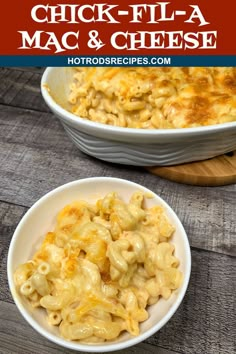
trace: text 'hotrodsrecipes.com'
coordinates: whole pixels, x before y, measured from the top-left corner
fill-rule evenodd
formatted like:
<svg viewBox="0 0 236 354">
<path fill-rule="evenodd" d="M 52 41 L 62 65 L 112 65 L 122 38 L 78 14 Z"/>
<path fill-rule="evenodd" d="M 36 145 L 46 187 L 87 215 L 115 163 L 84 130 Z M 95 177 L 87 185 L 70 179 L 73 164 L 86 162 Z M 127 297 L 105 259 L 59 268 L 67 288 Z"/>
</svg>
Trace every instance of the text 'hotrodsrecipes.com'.
<svg viewBox="0 0 236 354">
<path fill-rule="evenodd" d="M 114 56 L 101 56 L 95 57 L 97 56 L 91 57 L 82 56 L 78 57 L 67 57 L 67 65 L 88 66 L 159 66 L 159 65 L 163 66 L 167 66 L 171 65 L 171 57 L 151 56 L 144 57 L 140 56 L 138 57 Z"/>
</svg>

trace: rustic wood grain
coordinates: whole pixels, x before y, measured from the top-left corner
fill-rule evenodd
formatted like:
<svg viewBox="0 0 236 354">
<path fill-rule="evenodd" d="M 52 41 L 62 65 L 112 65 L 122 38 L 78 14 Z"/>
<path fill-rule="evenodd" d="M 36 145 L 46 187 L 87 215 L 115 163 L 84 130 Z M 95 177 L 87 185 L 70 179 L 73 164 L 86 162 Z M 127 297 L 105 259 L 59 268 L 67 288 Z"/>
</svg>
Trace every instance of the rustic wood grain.
<svg viewBox="0 0 236 354">
<path fill-rule="evenodd" d="M 0 350 L 0 354 L 45 354 L 73 354 L 77 352 L 72 350 L 63 348 L 47 340 L 31 328 L 26 322 L 13 304 L 5 303 L 0 301 L 0 333 L 1 337 Z M 123 350 L 116 352 L 112 352 L 115 354 L 155 354 L 176 354 L 179 352 L 172 351 L 145 343 L 140 343 L 140 344 L 128 349 Z"/>
<path fill-rule="evenodd" d="M 236 255 L 236 246 L 235 237 L 236 231 L 235 214 L 236 200 L 235 202 L 236 185 L 215 188 L 195 187 L 177 184 L 160 178 L 140 169 L 106 163 L 85 155 L 72 144 L 60 124 L 52 114 L 39 112 L 4 106 L 0 106 L 0 161 L 1 165 L 0 184 L 0 200 L 21 205 L 27 207 L 31 206 L 35 201 L 47 192 L 60 185 L 73 180 L 94 176 L 110 176 L 124 178 L 141 184 L 151 189 L 165 199 L 173 208 L 182 220 L 190 239 L 191 246 L 232 255 Z"/>
<path fill-rule="evenodd" d="M 7 284 L 8 284 L 7 277 L 7 255 L 10 242 L 12 236 L 16 227 L 20 220 L 23 216 L 27 209 L 23 207 L 13 205 L 1 202 L 0 203 L 0 278 L 1 282 L 0 291 L 0 300 L 11 302 L 12 301 L 11 296 L 9 292 Z"/>
<path fill-rule="evenodd" d="M 40 68 L 40 72 L 36 70 L 32 71 L 24 70 L 13 70 L 9 68 L 0 68 L 0 103 L 17 107 L 28 108 L 35 110 L 42 111 L 49 111 L 43 100 L 41 96 L 40 85 L 41 78 L 42 74 L 42 70 Z"/>
<path fill-rule="evenodd" d="M 19 71 L 24 71 L 35 72 L 41 74 L 44 72 L 45 68 L 46 67 L 10 67 L 9 69 L 12 71 L 16 70 Z"/>
</svg>

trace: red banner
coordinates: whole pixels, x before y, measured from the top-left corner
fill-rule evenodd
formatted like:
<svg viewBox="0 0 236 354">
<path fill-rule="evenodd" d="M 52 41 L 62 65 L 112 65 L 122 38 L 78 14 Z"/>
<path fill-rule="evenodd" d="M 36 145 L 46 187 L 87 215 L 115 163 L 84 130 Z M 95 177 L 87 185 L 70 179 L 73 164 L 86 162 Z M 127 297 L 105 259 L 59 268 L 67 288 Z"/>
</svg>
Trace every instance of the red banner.
<svg viewBox="0 0 236 354">
<path fill-rule="evenodd" d="M 235 21 L 236 5 L 234 0 L 222 2 L 202 0 L 160 1 L 146 1 L 134 0 L 123 3 L 113 0 L 108 2 L 100 1 L 95 1 L 78 2 L 71 0 L 60 2 L 56 0 L 37 1 L 33 0 L 21 1 L 9 1 L 1 3 L 0 19 L 1 32 L 0 41 L 0 54 L 11 55 L 50 55 L 54 54 L 65 55 L 171 55 L 236 55 L 236 43 L 235 36 L 236 32 Z"/>
</svg>

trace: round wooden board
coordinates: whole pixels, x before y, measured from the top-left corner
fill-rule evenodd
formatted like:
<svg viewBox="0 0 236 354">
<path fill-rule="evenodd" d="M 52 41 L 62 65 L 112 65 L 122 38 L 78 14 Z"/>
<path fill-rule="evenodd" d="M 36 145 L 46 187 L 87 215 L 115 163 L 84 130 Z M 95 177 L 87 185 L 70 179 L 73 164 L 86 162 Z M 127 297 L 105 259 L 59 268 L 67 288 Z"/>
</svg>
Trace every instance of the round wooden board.
<svg viewBox="0 0 236 354">
<path fill-rule="evenodd" d="M 159 176 L 175 182 L 193 185 L 206 186 L 217 186 L 231 184 L 236 183 L 236 151 L 235 151 L 211 159 L 197 162 L 188 163 L 180 165 L 173 166 L 159 167 L 146 167 L 147 170 L 152 173 Z"/>
</svg>

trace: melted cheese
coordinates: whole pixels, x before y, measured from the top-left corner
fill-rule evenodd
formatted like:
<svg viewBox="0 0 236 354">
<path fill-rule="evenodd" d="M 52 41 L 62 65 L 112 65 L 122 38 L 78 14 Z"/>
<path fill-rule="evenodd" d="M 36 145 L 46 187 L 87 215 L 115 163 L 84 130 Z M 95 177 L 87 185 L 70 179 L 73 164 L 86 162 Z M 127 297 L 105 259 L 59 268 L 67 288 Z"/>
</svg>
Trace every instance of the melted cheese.
<svg viewBox="0 0 236 354">
<path fill-rule="evenodd" d="M 149 129 L 168 128 L 182 128 L 202 126 L 236 121 L 236 67 L 190 67 L 154 68 L 148 67 L 142 68 L 100 68 L 77 68 L 68 101 L 72 104 L 72 112 L 83 118 L 102 123 L 125 127 Z"/>
</svg>

